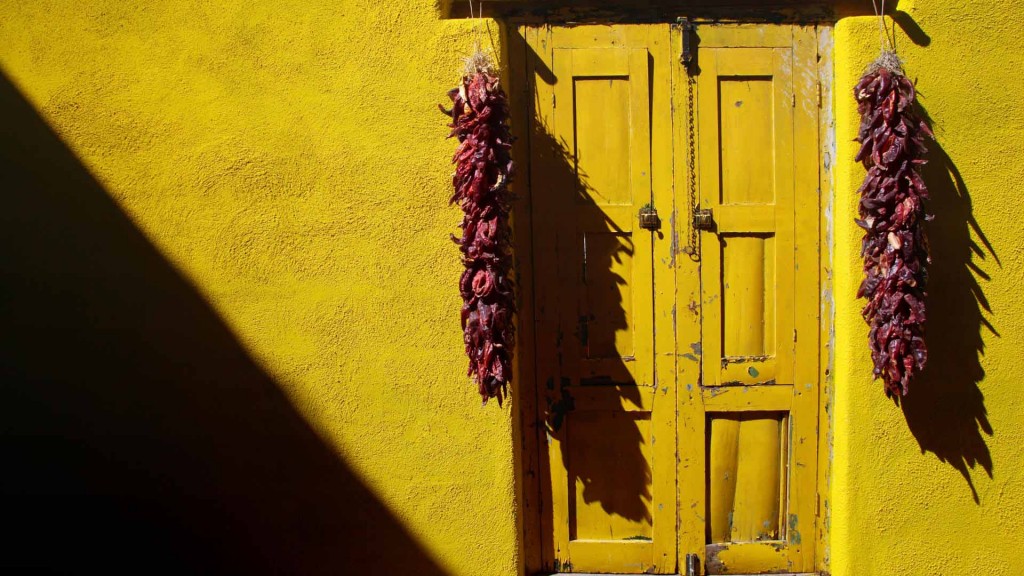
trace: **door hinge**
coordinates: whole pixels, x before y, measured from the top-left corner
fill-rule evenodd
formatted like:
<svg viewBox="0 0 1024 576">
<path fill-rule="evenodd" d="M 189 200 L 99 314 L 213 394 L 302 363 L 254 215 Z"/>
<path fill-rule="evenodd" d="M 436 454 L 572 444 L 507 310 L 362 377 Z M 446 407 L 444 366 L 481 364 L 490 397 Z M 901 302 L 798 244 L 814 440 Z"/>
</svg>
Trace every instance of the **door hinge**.
<svg viewBox="0 0 1024 576">
<path fill-rule="evenodd" d="M 818 92 L 817 96 L 818 100 L 818 108 L 820 109 L 822 106 L 822 87 L 820 83 L 819 82 L 817 86 Z"/>
<path fill-rule="evenodd" d="M 556 96 L 553 92 L 552 94 L 552 107 L 553 109 L 556 108 Z"/>
</svg>

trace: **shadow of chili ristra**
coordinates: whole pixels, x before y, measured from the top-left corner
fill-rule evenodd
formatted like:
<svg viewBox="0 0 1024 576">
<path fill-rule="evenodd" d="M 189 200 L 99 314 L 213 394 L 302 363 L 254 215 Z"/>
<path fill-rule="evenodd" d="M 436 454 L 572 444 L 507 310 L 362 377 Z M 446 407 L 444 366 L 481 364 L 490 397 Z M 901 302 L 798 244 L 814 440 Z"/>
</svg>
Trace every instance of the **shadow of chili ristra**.
<svg viewBox="0 0 1024 576">
<path fill-rule="evenodd" d="M 613 336 L 616 332 L 631 329 L 626 304 L 622 300 L 622 289 L 630 284 L 616 271 L 625 259 L 633 258 L 633 243 L 629 233 L 615 233 L 616 226 L 595 200 L 595 192 L 566 142 L 559 140 L 536 119 L 532 119 L 529 137 L 530 155 L 545 166 L 543 182 L 533 182 L 532 196 L 558 194 L 573 198 L 560 204 L 571 208 L 572 213 L 558 214 L 555 220 L 571 225 L 576 221 L 604 222 L 611 236 L 616 236 L 620 243 L 608 242 L 596 246 L 557 248 L 579 250 L 577 270 L 559 272 L 560 277 L 572 275 L 577 285 L 575 300 L 563 302 L 560 347 L 577 346 L 581 358 L 599 359 L 611 363 L 610 372 L 627 375 L 630 369 L 614 348 Z M 537 384 L 541 426 L 553 430 L 565 430 L 569 445 L 562 452 L 562 467 L 569 472 L 569 517 L 574 516 L 575 503 L 598 504 L 605 513 L 648 525 L 652 520 L 652 469 L 643 451 L 645 441 L 640 422 L 631 418 L 632 413 L 601 412 L 601 425 L 609 443 L 574 442 L 572 431 L 597 426 L 596 413 L 575 410 L 573 398 L 562 385 L 568 382 L 546 381 L 542 378 Z M 572 382 L 572 386 L 614 386 L 624 405 L 641 405 L 640 390 L 631 382 L 619 382 L 612 378 L 590 378 L 580 382 Z M 558 279 L 536 276 L 534 280 L 536 294 L 558 290 Z M 557 83 L 559 79 L 534 56 L 538 82 Z M 548 558 L 555 558 L 550 534 L 540 537 Z M 548 445 L 541 430 L 541 460 L 548 459 Z M 545 385 L 554 400 L 545 406 Z M 555 248 L 534 244 L 534 252 Z M 548 505 L 542 512 L 550 519 L 553 512 Z M 540 483 L 550 485 L 551 477 L 541 477 Z M 520 172 L 521 181 L 528 175 Z"/>
<path fill-rule="evenodd" d="M 985 351 L 985 337 L 1000 337 L 991 319 L 993 313 L 982 286 L 990 277 L 983 269 L 992 265 L 1001 266 L 997 254 L 973 215 L 970 193 L 954 162 L 937 141 L 929 143 L 928 163 L 921 172 L 932 198 L 925 208 L 936 217 L 926 225 L 932 262 L 928 269 L 926 341 L 928 350 L 928 364 L 911 385 L 910 393 L 902 399 L 902 408 L 908 426 L 923 452 L 931 452 L 958 471 L 964 477 L 976 503 L 980 500 L 971 478 L 971 470 L 980 465 L 989 477 L 993 477 L 993 461 L 985 439 L 995 434 L 988 418 L 981 387 L 985 374 L 981 361 Z M 921 115 L 929 124 L 934 125 L 922 106 Z"/>
</svg>

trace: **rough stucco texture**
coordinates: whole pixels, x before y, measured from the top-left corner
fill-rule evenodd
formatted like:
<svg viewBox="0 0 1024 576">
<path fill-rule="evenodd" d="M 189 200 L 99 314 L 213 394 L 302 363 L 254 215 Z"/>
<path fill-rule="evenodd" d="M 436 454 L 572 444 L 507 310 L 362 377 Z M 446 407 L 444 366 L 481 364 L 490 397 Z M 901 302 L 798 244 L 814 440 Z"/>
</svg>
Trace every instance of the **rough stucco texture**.
<svg viewBox="0 0 1024 576">
<path fill-rule="evenodd" d="M 860 280 L 860 231 L 854 224 L 856 191 L 865 172 L 853 162 L 858 119 L 851 90 L 864 68 L 878 53 L 878 24 L 876 18 L 843 18 L 836 27 L 835 88 L 837 123 L 835 277 L 836 325 L 834 445 L 831 564 L 833 575 L 964 574 L 1016 575 L 1024 569 L 1020 534 L 1024 531 L 1024 404 L 1021 400 L 1020 375 L 1024 369 L 1024 301 L 1019 294 L 1024 282 L 1024 246 L 1020 235 L 1023 212 L 1019 191 L 1024 172 L 1024 148 L 1022 144 L 1024 69 L 1018 23 L 1020 2 L 900 1 L 896 29 L 897 47 L 910 77 L 917 80 L 921 103 L 933 121 L 937 139 L 925 176 L 932 194 L 931 210 L 936 216 L 929 229 L 933 256 L 928 302 L 930 363 L 924 374 L 914 382 L 902 408 L 885 399 L 880 381 L 872 382 L 866 327 L 859 314 L 862 302 L 853 299 Z"/>
<path fill-rule="evenodd" d="M 459 214 L 447 205 L 452 143 L 444 141 L 443 117 L 433 108 L 456 78 L 459 57 L 473 38 L 467 23 L 439 21 L 432 3 L 385 1 L 217 3 L 179 0 L 134 6 L 107 0 L 78 2 L 0 2 L 0 66 L 130 218 L 214 307 L 302 415 L 443 568 L 453 574 L 512 574 L 517 571 L 510 416 L 495 406 L 480 411 L 474 387 L 466 380 L 457 315 L 457 252 L 447 238 Z M 1018 2 L 902 1 L 898 44 L 940 140 L 926 175 L 933 192 L 930 366 L 901 409 L 885 399 L 879 382 L 872 382 L 864 325 L 854 295 L 859 279 L 859 233 L 852 222 L 862 170 L 852 162 L 857 119 L 850 90 L 877 49 L 877 24 L 870 18 L 845 18 L 836 26 L 836 176 L 835 267 L 836 333 L 831 568 L 836 575 L 1017 574 L 1024 565 L 1024 434 L 1018 375 L 1023 374 L 1024 244 L 1020 241 L 1022 161 L 1024 62 L 1015 24 Z"/>
<path fill-rule="evenodd" d="M 484 410 L 465 372 L 456 284 L 460 269 L 457 250 L 448 237 L 459 220 L 459 209 L 449 206 L 452 142 L 436 105 L 455 82 L 474 35 L 467 22 L 441 21 L 433 2 L 344 0 L 340 3 L 297 0 L 243 3 L 186 0 L 139 4 L 100 0 L 77 2 L 0 2 L 0 67 L 164 257 L 196 286 L 308 422 L 371 489 L 439 565 L 452 574 L 515 574 L 518 570 L 509 408 L 489 404 Z M 496 43 L 497 27 L 488 25 Z"/>
</svg>

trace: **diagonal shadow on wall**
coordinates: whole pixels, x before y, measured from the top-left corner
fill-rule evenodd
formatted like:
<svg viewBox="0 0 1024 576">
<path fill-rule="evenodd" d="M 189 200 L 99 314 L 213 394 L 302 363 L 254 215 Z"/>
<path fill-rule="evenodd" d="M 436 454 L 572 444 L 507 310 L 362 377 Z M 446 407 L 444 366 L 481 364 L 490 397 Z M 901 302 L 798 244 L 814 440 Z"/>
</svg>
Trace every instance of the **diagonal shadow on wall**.
<svg viewBox="0 0 1024 576">
<path fill-rule="evenodd" d="M 6 533 L 0 545 L 0 568 L 3 572 L 177 574 L 336 574 L 353 573 L 442 575 L 442 571 L 399 522 L 293 408 L 272 378 L 257 366 L 208 303 L 141 234 L 6 77 L 0 74 L 0 188 L 3 192 L 0 214 L 0 387 L 0 451 L 4 456 L 0 487 Z"/>
<path fill-rule="evenodd" d="M 976 503 L 979 497 L 971 478 L 971 472 L 978 464 L 992 478 L 993 463 L 985 437 L 995 434 L 988 418 L 980 385 L 986 375 L 981 362 L 985 349 L 985 331 L 998 338 L 999 334 L 990 320 L 992 310 L 982 288 L 989 276 L 982 267 L 991 263 L 1001 266 L 996 252 L 973 216 L 970 193 L 954 162 L 937 142 L 931 142 L 928 161 L 922 173 L 932 198 L 927 207 L 936 217 L 927 227 L 932 263 L 928 270 L 926 340 L 929 356 L 925 370 L 915 379 L 908 394 L 902 401 L 902 408 L 909 428 L 923 452 L 931 452 L 958 471 L 966 481 Z M 922 107 L 921 114 L 931 126 L 935 126 Z"/>
</svg>

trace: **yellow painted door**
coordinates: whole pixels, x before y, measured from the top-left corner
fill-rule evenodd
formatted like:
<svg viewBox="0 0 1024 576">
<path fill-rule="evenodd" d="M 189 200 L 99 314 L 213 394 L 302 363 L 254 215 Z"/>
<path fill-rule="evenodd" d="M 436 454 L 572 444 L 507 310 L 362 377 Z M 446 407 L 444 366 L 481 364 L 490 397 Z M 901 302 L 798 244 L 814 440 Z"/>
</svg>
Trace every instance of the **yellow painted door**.
<svg viewBox="0 0 1024 576">
<path fill-rule="evenodd" d="M 534 231 L 535 305 L 540 418 L 544 426 L 541 461 L 543 500 L 544 566 L 556 572 L 671 573 L 676 566 L 675 395 L 670 292 L 661 294 L 671 280 L 667 268 L 654 266 L 657 248 L 668 254 L 667 229 L 657 232 L 638 228 L 638 212 L 649 203 L 660 204 L 667 215 L 671 201 L 671 142 L 668 25 L 651 26 L 592 26 L 528 29 L 535 98 L 532 130 L 530 134 L 532 217 Z M 660 350 L 664 363 L 655 362 Z"/>
<path fill-rule="evenodd" d="M 695 83 L 679 61 L 682 38 L 678 27 L 659 24 L 520 28 L 526 40 L 530 92 L 529 173 L 535 355 L 538 398 L 541 569 L 555 572 L 684 573 L 686 555 L 695 554 L 707 574 L 811 571 L 814 567 L 817 451 L 819 311 L 818 74 L 815 28 L 784 25 L 700 25 Z M 698 234 L 695 250 L 688 251 L 691 209 L 711 209 L 714 228 Z M 638 213 L 653 206 L 663 219 L 657 231 L 638 227 Z"/>
<path fill-rule="evenodd" d="M 701 553 L 708 574 L 739 574 L 813 571 L 818 434 L 819 273 L 818 96 L 817 47 L 814 27 L 704 24 L 698 27 L 699 47 L 695 92 L 696 181 L 700 208 L 711 211 L 711 228 L 700 232 L 699 290 L 689 283 L 693 314 L 681 321 L 680 334 L 700 333 L 691 353 L 681 358 L 680 373 L 686 384 L 680 402 L 681 502 L 681 549 Z"/>
</svg>

